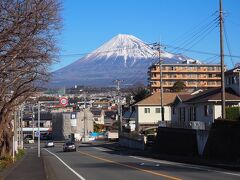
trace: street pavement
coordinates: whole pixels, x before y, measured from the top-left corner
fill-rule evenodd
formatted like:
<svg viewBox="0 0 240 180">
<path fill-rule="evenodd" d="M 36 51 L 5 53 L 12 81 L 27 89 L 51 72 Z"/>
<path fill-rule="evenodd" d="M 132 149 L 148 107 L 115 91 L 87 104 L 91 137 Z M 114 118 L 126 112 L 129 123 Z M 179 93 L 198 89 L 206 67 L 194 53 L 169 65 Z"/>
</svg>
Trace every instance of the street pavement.
<svg viewBox="0 0 240 180">
<path fill-rule="evenodd" d="M 77 179 L 86 180 L 102 180 L 115 179 L 113 180 L 132 179 L 144 180 L 148 179 L 154 180 L 156 179 L 183 180 L 233 180 L 240 179 L 240 172 L 226 170 L 210 167 L 193 165 L 160 160 L 131 155 L 123 150 L 119 150 L 117 151 L 106 148 L 101 145 L 82 144 L 78 147 L 77 152 L 62 152 L 62 143 L 56 143 L 54 148 L 41 148 L 41 158 L 36 160 L 33 156 L 37 157 L 36 149 L 33 148 L 28 150 L 27 156 L 22 161 L 15 169 L 14 172 L 10 173 L 5 179 L 20 179 L 16 177 L 23 177 L 22 179 L 37 179 L 64 180 L 68 179 L 73 180 Z M 39 175 L 33 173 L 35 168 L 39 169 Z M 34 163 L 36 163 L 42 167 L 37 167 Z M 26 171 L 32 171 L 32 178 L 30 173 Z"/>
<path fill-rule="evenodd" d="M 13 180 L 46 180 L 45 168 L 44 166 L 43 159 L 37 157 L 37 149 L 38 148 L 34 147 L 30 149 L 26 149 L 26 154 L 22 159 L 17 162 L 12 166 L 8 168 L 4 171 L 0 173 L 0 179 Z"/>
</svg>

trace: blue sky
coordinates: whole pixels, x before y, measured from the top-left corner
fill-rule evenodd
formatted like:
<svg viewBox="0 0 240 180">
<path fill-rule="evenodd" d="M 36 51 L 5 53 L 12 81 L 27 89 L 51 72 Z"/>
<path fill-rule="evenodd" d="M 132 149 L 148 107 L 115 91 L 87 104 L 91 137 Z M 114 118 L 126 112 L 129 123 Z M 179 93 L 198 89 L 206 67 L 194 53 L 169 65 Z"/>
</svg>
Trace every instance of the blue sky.
<svg viewBox="0 0 240 180">
<path fill-rule="evenodd" d="M 209 62 L 218 63 L 219 61 L 218 57 L 199 53 L 194 53 L 190 51 L 181 52 L 168 46 L 184 47 L 184 41 L 190 42 L 199 36 L 200 40 L 200 30 L 204 31 L 204 27 L 206 24 L 206 36 L 194 46 L 189 49 L 192 50 L 205 51 L 215 53 L 219 53 L 219 31 L 217 27 L 215 29 L 213 22 L 219 7 L 219 0 L 200 0 L 196 1 L 184 0 L 63 0 L 63 10 L 61 14 L 63 19 L 63 29 L 59 38 L 60 55 L 59 62 L 51 66 L 51 71 L 61 68 L 81 58 L 83 53 L 91 52 L 110 39 L 117 34 L 132 34 L 147 43 L 161 41 L 162 44 L 166 44 L 165 50 L 170 52 L 183 54 L 203 61 L 209 63 Z M 231 54 L 240 56 L 240 0 L 223 0 L 223 4 L 225 17 L 225 25 Z M 240 58 L 235 58 L 231 59 L 226 56 L 225 62 L 230 69 L 235 63 L 240 62 Z M 208 33 L 207 28 L 208 23 L 213 25 L 213 30 Z M 225 52 L 229 55 L 227 44 L 225 44 Z"/>
</svg>

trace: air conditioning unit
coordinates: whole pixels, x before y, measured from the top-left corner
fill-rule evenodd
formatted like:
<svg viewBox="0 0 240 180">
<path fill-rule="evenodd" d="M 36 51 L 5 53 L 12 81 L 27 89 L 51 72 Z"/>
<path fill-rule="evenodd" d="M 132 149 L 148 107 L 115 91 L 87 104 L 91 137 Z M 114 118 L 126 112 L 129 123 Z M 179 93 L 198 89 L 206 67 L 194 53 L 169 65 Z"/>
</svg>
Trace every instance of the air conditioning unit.
<svg viewBox="0 0 240 180">
<path fill-rule="evenodd" d="M 190 121 L 190 125 L 192 129 L 201 130 L 205 130 L 205 123 L 200 121 Z"/>
</svg>

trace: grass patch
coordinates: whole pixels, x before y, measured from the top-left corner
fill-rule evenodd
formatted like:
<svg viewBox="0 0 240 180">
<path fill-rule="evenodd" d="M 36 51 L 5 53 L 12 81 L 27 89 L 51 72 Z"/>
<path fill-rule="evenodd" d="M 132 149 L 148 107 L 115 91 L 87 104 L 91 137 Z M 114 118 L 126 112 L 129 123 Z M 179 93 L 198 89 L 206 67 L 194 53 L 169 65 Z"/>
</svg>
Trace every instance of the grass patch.
<svg viewBox="0 0 240 180">
<path fill-rule="evenodd" d="M 8 155 L 6 156 L 1 158 L 0 161 L 0 170 L 2 170 L 7 167 L 11 164 L 13 163 L 13 160 L 12 156 Z"/>
<path fill-rule="evenodd" d="M 1 171 L 5 168 L 12 164 L 13 164 L 13 160 L 12 156 L 8 155 L 4 157 L 1 157 L 0 160 L 0 171 Z M 21 159 L 24 155 L 25 153 L 24 149 L 19 149 L 17 155 L 16 153 L 15 159 L 16 161 Z"/>
<path fill-rule="evenodd" d="M 16 160 L 17 160 L 21 159 L 24 155 L 25 153 L 24 149 L 18 149 L 18 153 L 16 155 Z"/>
</svg>

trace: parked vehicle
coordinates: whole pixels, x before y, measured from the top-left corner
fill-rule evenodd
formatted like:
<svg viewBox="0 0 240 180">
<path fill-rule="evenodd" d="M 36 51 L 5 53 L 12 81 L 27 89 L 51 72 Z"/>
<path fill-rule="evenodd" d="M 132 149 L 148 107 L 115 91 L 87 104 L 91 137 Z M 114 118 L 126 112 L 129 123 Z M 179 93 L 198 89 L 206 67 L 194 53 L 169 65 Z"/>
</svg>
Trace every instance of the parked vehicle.
<svg viewBox="0 0 240 180">
<path fill-rule="evenodd" d="M 69 141 L 65 142 L 65 144 L 63 146 L 63 150 L 64 152 L 71 151 L 76 151 L 76 147 L 75 143 L 71 141 Z"/>
<path fill-rule="evenodd" d="M 148 134 L 146 140 L 146 144 L 147 146 L 151 146 L 155 143 L 156 139 L 156 135 L 154 134 Z"/>
<path fill-rule="evenodd" d="M 51 140 L 47 141 L 46 140 L 45 146 L 46 148 L 50 147 L 54 147 L 54 142 Z"/>
<path fill-rule="evenodd" d="M 107 133 L 107 137 L 109 141 L 113 141 L 118 139 L 119 138 L 118 133 L 118 131 L 108 131 Z"/>
</svg>

